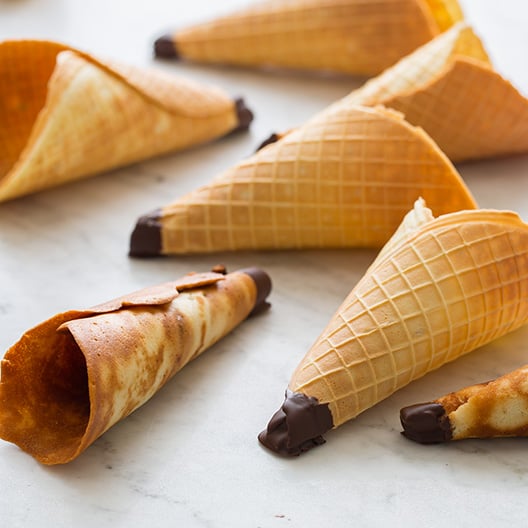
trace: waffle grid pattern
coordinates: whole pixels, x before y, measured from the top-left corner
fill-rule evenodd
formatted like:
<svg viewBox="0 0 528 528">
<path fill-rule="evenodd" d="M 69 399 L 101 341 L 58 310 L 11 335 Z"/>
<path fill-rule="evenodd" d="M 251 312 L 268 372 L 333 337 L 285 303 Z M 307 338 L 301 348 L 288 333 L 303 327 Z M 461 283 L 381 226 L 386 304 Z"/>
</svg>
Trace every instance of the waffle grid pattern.
<svg viewBox="0 0 528 528">
<path fill-rule="evenodd" d="M 271 0 L 218 19 L 181 30 L 174 37 L 179 53 L 189 59 L 206 62 L 222 62 L 241 65 L 269 65 L 305 69 L 323 69 L 357 74 L 372 75 L 378 73 L 435 36 L 439 32 L 427 1 L 421 0 Z"/>
<path fill-rule="evenodd" d="M 458 161 L 491 157 L 528 151 L 528 101 L 516 89 L 489 66 L 482 44 L 467 25 L 461 23 L 421 48 L 376 78 L 366 83 L 364 87 L 351 93 L 345 100 L 368 105 L 382 104 L 402 112 L 408 121 L 425 129 L 451 160 Z"/>
<path fill-rule="evenodd" d="M 215 179 L 212 183 L 194 191 L 164 208 L 162 221 L 163 247 L 167 253 L 177 253 L 247 249 L 280 248 L 380 246 L 387 241 L 416 199 L 422 196 L 437 214 L 475 207 L 467 189 L 449 162 L 427 137 L 394 114 L 374 109 L 352 107 L 329 115 L 326 121 L 313 122 L 291 133 Z"/>
<path fill-rule="evenodd" d="M 289 387 L 330 403 L 335 426 L 345 422 L 418 377 L 487 343 L 528 322 L 528 228 L 514 228 L 498 224 L 474 222 L 450 225 L 427 231 L 383 261 L 362 280 L 346 300 L 298 368 Z"/>
</svg>

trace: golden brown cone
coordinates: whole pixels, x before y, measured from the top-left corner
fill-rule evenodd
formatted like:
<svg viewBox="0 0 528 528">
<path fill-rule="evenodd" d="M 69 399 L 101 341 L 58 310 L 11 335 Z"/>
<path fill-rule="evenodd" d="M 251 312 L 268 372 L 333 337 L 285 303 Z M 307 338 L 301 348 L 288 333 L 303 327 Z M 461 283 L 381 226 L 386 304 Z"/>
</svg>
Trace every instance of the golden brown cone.
<svg viewBox="0 0 528 528">
<path fill-rule="evenodd" d="M 374 263 L 345 300 L 292 376 L 288 389 L 316 398 L 321 403 L 328 403 L 336 428 L 415 379 L 527 323 L 528 319 L 528 227 L 514 212 L 475 210 L 451 213 L 426 222 L 411 235 L 404 238 Z"/>
<path fill-rule="evenodd" d="M 158 56 L 172 56 L 198 62 L 231 64 L 241 66 L 264 67 L 268 66 L 295 69 L 329 71 L 360 75 L 375 75 L 463 18 L 457 0 L 384 0 L 373 2 L 361 0 L 268 0 L 208 22 L 181 29 L 159 40 L 155 46 Z"/>
<path fill-rule="evenodd" d="M 410 123 L 423 128 L 453 162 L 510 155 L 528 151 L 528 100 L 510 83 L 494 70 L 479 39 L 466 23 L 460 22 L 451 29 L 417 50 L 336 104 L 384 105 L 402 112 Z"/>
<path fill-rule="evenodd" d="M 150 399 L 174 374 L 240 323 L 253 311 L 261 308 L 271 286 L 268 277 L 261 270 L 251 269 L 226 274 L 214 273 L 190 274 L 176 281 L 145 289 L 86 310 L 74 310 L 58 314 L 27 332 L 6 354 L 2 362 L 0 389 L 0 437 L 16 444 L 44 464 L 59 464 L 68 462 L 75 458 L 108 429 Z"/>
<path fill-rule="evenodd" d="M 450 162 L 423 131 L 408 124 L 399 113 L 382 108 L 369 108 L 350 105 L 326 114 L 325 119 L 312 122 L 286 135 L 220 175 L 209 184 L 190 193 L 152 214 L 140 218 L 131 239 L 131 255 L 173 254 L 250 249 L 381 247 L 390 237 L 416 199 L 422 195 L 437 214 L 476 207 L 471 194 Z"/>
<path fill-rule="evenodd" d="M 111 62 L 104 63 L 78 50 L 55 42 L 21 40 L 0 42 L 0 150 L 3 154 L 0 164 L 0 201 L 6 200 L 171 151 L 179 150 L 226 134 L 239 126 L 236 103 L 220 89 L 204 86 L 154 70 L 144 70 Z"/>
<path fill-rule="evenodd" d="M 397 236 L 379 256 L 344 301 L 295 370 L 289 383 L 285 402 L 259 437 L 264 445 L 282 454 L 297 454 L 323 442 L 321 437 L 306 437 L 304 430 L 319 435 L 346 422 L 419 377 L 523 325 L 528 323 L 528 226 L 514 212 L 487 210 L 460 211 L 435 218 L 424 209 L 424 202 L 419 200 Z"/>
</svg>

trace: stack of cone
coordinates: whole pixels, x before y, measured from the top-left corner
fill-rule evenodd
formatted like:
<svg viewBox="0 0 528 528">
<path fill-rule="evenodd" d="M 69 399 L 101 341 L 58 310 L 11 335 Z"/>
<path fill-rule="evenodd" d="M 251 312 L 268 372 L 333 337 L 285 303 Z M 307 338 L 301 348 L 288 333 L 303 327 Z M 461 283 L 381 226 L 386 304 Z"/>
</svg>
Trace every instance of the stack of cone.
<svg viewBox="0 0 528 528">
<path fill-rule="evenodd" d="M 456 212 L 435 218 L 419 200 L 394 240 L 381 253 L 336 312 L 320 336 L 299 364 L 290 380 L 285 403 L 259 437 L 263 444 L 273 450 L 286 455 L 296 455 L 322 442 L 322 434 L 341 425 L 421 376 L 523 325 L 528 323 L 528 226 L 513 212 L 478 210 Z"/>
<path fill-rule="evenodd" d="M 251 120 L 250 112 L 219 89 L 206 87 L 156 71 L 147 71 L 109 62 L 104 63 L 84 53 L 58 43 L 43 41 L 7 41 L 0 44 L 0 149 L 0 201 L 6 200 L 171 151 L 178 150 L 222 136 L 239 127 L 246 128 Z"/>
<path fill-rule="evenodd" d="M 457 0 L 384 0 L 373 2 L 361 0 L 268 0 L 224 17 L 173 32 L 158 39 L 155 44 L 155 53 L 161 57 L 180 58 L 197 62 L 229 64 L 243 66 L 264 67 L 268 66 L 293 69 L 320 70 L 362 75 L 375 75 L 463 18 Z"/>
</svg>

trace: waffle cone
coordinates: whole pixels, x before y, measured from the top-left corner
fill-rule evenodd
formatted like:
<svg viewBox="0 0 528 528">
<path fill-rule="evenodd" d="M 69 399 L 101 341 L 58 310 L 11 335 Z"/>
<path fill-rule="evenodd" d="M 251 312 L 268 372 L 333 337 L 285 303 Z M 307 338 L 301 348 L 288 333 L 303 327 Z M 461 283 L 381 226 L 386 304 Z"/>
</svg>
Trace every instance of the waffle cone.
<svg viewBox="0 0 528 528">
<path fill-rule="evenodd" d="M 479 39 L 467 25 L 461 22 L 364 85 L 336 104 L 384 105 L 402 112 L 410 123 L 423 128 L 453 162 L 509 155 L 528 151 L 528 100 L 519 93 L 516 88 L 493 69 Z"/>
<path fill-rule="evenodd" d="M 0 130 L 0 148 L 4 154 L 0 163 L 0 201 L 23 195 L 160 154 L 185 148 L 225 134 L 239 126 L 236 103 L 220 90 L 202 86 L 155 71 L 147 71 L 113 63 L 103 63 L 79 51 L 57 43 L 42 41 L 7 41 L 0 44 Z"/>
<path fill-rule="evenodd" d="M 289 392 L 307 398 L 317 406 L 326 406 L 331 417 L 331 427 L 338 427 L 419 377 L 527 323 L 528 316 L 528 227 L 512 212 L 473 210 L 456 212 L 428 220 L 428 214 L 413 212 L 415 229 L 408 223 L 409 228 L 399 232 L 399 239 L 380 255 L 344 301 L 314 344 L 293 373 L 288 388 Z M 415 207 L 418 211 L 425 206 L 418 201 Z M 274 433 L 272 426 L 263 440 Z M 416 219 L 418 213 L 424 222 Z"/>
<path fill-rule="evenodd" d="M 364 108 L 350 105 L 292 132 L 220 175 L 209 184 L 190 193 L 139 220 L 131 239 L 131 255 L 140 255 L 191 253 L 249 249 L 380 247 L 388 240 L 413 202 L 420 196 L 424 197 L 437 214 L 475 207 L 475 203 L 464 183 L 450 162 L 423 131 L 408 124 L 399 113 L 381 108 Z"/>
<path fill-rule="evenodd" d="M 178 280 L 142 290 L 85 310 L 72 310 L 56 315 L 27 332 L 6 354 L 2 362 L 0 389 L 0 438 L 15 443 L 44 464 L 60 464 L 73 460 L 109 428 L 149 400 L 172 376 L 262 306 L 271 286 L 266 273 L 253 268 L 224 275 L 219 273 L 191 274 Z"/>
<path fill-rule="evenodd" d="M 433 443 L 471 438 L 486 438 L 528 436 L 528 366 L 526 365 L 494 380 L 470 386 L 448 394 L 437 399 L 430 403 L 411 406 L 401 410 L 402 422 L 405 426 L 404 435 L 421 443 Z"/>
<path fill-rule="evenodd" d="M 462 13 L 456 0 L 384 0 L 373 3 L 360 0 L 268 0 L 231 14 L 205 23 L 182 29 L 158 40 L 155 47 L 159 56 L 175 56 L 197 62 L 230 64 L 241 66 L 290 68 L 308 70 L 321 70 L 363 75 L 375 75 L 432 38 L 462 18 Z"/>
</svg>

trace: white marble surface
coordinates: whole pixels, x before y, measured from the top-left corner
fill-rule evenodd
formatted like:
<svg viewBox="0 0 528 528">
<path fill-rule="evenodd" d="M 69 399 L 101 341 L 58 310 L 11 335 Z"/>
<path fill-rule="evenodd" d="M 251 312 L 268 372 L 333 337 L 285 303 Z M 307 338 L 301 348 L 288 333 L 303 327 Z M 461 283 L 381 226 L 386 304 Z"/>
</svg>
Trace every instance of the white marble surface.
<svg viewBox="0 0 528 528">
<path fill-rule="evenodd" d="M 327 436 L 327 444 L 293 461 L 275 457 L 260 447 L 255 438 L 282 401 L 283 392 L 294 367 L 376 254 L 372 251 L 253 252 L 137 261 L 127 258 L 128 236 L 137 216 L 209 180 L 211 176 L 247 154 L 272 131 L 291 128 L 360 84 L 360 80 L 319 78 L 304 75 L 268 73 L 155 62 L 151 56 L 151 42 L 163 31 L 245 4 L 249 0 L 150 0 L 146 2 L 131 0 L 0 0 L 0 37 L 43 37 L 61 40 L 91 52 L 142 65 L 149 65 L 222 86 L 235 95 L 242 94 L 257 114 L 251 132 L 183 153 L 158 159 L 0 205 L 0 351 L 6 350 L 26 329 L 59 311 L 89 306 L 143 286 L 169 280 L 191 270 L 204 270 L 221 261 L 231 269 L 256 264 L 268 270 L 274 281 L 271 311 L 247 322 L 176 376 L 153 400 L 104 435 L 78 459 L 63 467 L 43 467 L 10 443 L 0 442 L 0 525 L 6 527 L 137 526 L 230 527 L 409 526 L 521 526 L 526 520 L 524 504 L 528 482 L 528 440 L 466 441 L 449 445 L 423 447 L 401 438 L 398 411 L 404 405 L 426 400 L 471 383 L 486 380 L 528 362 L 528 327 L 518 331 L 421 379 Z M 464 0 L 465 10 L 495 61 L 498 69 L 528 95 L 527 36 L 528 5 L 522 0 Z M 482 207 L 515 209 L 528 221 L 528 155 L 510 159 L 462 165 L 458 167 Z"/>
</svg>

